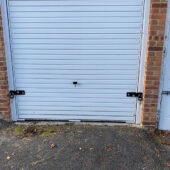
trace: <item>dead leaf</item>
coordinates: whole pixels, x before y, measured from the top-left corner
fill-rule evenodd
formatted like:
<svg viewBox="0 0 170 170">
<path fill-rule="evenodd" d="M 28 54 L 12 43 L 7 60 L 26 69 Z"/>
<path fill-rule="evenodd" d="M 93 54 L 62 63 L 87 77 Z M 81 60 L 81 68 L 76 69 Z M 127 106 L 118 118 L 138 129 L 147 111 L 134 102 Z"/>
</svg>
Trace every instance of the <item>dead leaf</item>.
<svg viewBox="0 0 170 170">
<path fill-rule="evenodd" d="M 162 143 L 162 145 L 170 146 L 170 143 Z"/>
<path fill-rule="evenodd" d="M 10 156 L 7 156 L 6 159 L 9 160 L 10 160 Z"/>
<path fill-rule="evenodd" d="M 89 148 L 90 151 L 95 149 L 93 148 Z"/>
<path fill-rule="evenodd" d="M 102 156 L 101 161 L 105 161 L 105 158 L 103 157 Z"/>
<path fill-rule="evenodd" d="M 160 153 L 160 151 L 156 148 L 155 147 L 155 152 Z"/>
<path fill-rule="evenodd" d="M 55 146 L 55 144 L 51 144 L 51 146 L 49 147 L 54 148 Z"/>
<path fill-rule="evenodd" d="M 33 131 L 36 133 L 37 131 L 36 127 Z"/>
<path fill-rule="evenodd" d="M 167 163 L 167 166 L 170 167 L 170 163 Z"/>
<path fill-rule="evenodd" d="M 170 133 L 167 131 L 164 132 L 166 136 L 167 135 Z"/>
<path fill-rule="evenodd" d="M 55 156 L 52 156 L 45 159 L 42 159 L 31 163 L 31 165 L 36 165 L 43 162 L 53 158 Z"/>
<path fill-rule="evenodd" d="M 30 163 L 33 165 L 35 165 L 43 162 L 45 160 L 43 159 Z"/>
<path fill-rule="evenodd" d="M 105 148 L 106 151 L 110 152 L 112 149 L 109 145 L 106 145 Z"/>
</svg>

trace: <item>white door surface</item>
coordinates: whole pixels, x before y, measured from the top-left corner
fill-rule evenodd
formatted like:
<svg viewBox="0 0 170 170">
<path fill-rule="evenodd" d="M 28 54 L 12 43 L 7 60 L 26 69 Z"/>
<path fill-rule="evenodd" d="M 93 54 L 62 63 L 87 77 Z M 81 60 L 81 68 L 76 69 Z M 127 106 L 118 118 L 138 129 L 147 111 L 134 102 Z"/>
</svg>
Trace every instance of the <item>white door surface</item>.
<svg viewBox="0 0 170 170">
<path fill-rule="evenodd" d="M 13 68 L 16 90 L 25 90 L 26 94 L 22 96 L 16 96 L 16 104 L 18 120 L 26 119 L 45 120 L 78 120 L 101 121 L 119 121 L 131 123 L 135 123 L 137 99 L 125 97 L 127 92 L 137 92 L 138 86 L 139 65 L 140 61 L 143 22 L 144 0 L 62 0 L 37 0 L 33 1 L 17 0 L 8 0 L 8 11 Z"/>
<path fill-rule="evenodd" d="M 170 19 L 169 17 L 168 25 L 167 25 L 169 34 L 168 36 L 169 38 L 167 48 L 167 53 L 164 59 L 164 67 L 163 74 L 164 72 L 163 79 L 163 86 L 162 93 L 161 106 L 160 119 L 159 128 L 162 130 L 169 130 L 170 132 Z"/>
</svg>

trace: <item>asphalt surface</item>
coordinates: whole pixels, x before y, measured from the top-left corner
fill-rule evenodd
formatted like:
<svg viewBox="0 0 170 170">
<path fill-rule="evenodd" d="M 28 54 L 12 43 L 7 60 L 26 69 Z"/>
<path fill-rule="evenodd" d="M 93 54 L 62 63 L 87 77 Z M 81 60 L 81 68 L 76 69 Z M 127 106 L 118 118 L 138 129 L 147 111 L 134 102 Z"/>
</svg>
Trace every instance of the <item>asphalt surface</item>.
<svg viewBox="0 0 170 170">
<path fill-rule="evenodd" d="M 159 144 L 152 140 L 144 129 L 126 126 L 103 126 L 81 125 L 73 125 L 45 126 L 22 126 L 0 122 L 0 170 L 74 170 L 166 170 L 170 169 L 170 147 Z"/>
</svg>

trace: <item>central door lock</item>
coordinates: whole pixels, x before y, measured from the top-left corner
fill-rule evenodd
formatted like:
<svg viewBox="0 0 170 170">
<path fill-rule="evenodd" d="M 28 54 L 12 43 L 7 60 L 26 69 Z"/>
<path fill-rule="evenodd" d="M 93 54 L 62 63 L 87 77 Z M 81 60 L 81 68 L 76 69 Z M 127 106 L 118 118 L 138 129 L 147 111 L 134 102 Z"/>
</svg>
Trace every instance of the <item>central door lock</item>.
<svg viewBox="0 0 170 170">
<path fill-rule="evenodd" d="M 73 84 L 75 87 L 77 86 L 78 82 L 76 81 L 74 81 Z"/>
</svg>

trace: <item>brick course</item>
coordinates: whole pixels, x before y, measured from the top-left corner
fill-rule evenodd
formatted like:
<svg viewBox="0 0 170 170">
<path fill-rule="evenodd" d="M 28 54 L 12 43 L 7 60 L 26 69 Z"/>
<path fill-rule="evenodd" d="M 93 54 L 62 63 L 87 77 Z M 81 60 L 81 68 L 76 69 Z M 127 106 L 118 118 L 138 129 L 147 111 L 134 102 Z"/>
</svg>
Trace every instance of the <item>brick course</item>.
<svg viewBox="0 0 170 170">
<path fill-rule="evenodd" d="M 3 31 L 2 24 L 2 18 L 0 14 L 0 119 L 9 120 L 11 119 L 10 105 L 10 101 L 8 95 L 8 81 L 7 72 L 6 61 L 4 45 Z"/>
<path fill-rule="evenodd" d="M 147 126 L 155 126 L 156 124 L 157 107 L 158 101 L 159 86 L 161 69 L 162 57 L 163 45 L 164 37 L 165 25 L 167 6 L 167 1 L 169 0 L 151 0 L 151 4 L 149 24 L 149 30 L 148 43 L 146 55 L 146 63 L 144 85 L 144 91 L 143 89 L 144 95 L 144 99 L 142 105 L 143 105 L 142 110 L 142 114 L 141 124 Z"/>
</svg>

